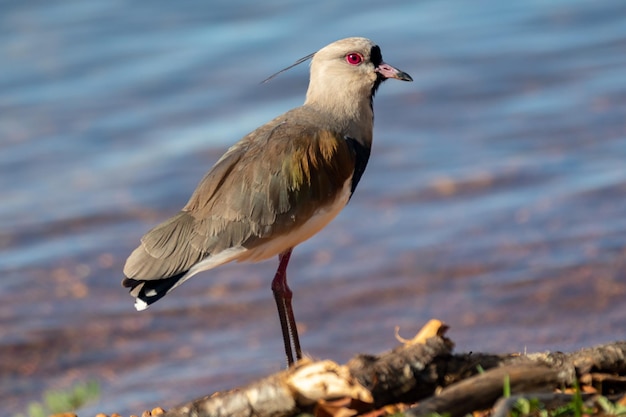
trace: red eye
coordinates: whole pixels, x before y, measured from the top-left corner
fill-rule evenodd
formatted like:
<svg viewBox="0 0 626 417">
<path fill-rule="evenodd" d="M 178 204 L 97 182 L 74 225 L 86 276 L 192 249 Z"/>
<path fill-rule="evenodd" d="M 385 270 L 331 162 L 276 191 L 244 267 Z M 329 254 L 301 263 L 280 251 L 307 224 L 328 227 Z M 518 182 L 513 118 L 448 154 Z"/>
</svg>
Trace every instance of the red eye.
<svg viewBox="0 0 626 417">
<path fill-rule="evenodd" d="M 363 58 L 360 54 L 356 53 L 350 53 L 345 56 L 347 62 L 352 65 L 358 65 L 362 62 Z"/>
</svg>

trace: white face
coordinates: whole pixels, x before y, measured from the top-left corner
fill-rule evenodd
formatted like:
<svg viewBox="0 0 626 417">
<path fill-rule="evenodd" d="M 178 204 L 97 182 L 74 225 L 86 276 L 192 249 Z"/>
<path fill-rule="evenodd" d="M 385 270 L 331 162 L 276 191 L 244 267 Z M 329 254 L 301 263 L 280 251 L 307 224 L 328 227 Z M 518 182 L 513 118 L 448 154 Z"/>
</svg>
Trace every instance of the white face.
<svg viewBox="0 0 626 417">
<path fill-rule="evenodd" d="M 319 50 L 313 57 L 311 64 L 311 88 L 328 90 L 328 93 L 336 93 L 339 88 L 344 91 L 348 89 L 355 93 L 359 92 L 370 93 L 377 79 L 377 75 L 374 64 L 371 60 L 372 49 L 376 46 L 373 42 L 365 38 L 348 38 L 333 43 Z"/>
</svg>

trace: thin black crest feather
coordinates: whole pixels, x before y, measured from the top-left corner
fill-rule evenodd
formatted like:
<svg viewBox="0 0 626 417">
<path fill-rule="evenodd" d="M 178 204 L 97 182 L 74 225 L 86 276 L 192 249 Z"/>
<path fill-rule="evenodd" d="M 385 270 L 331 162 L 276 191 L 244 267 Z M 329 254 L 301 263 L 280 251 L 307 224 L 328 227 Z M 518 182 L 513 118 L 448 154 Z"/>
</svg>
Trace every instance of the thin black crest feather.
<svg viewBox="0 0 626 417">
<path fill-rule="evenodd" d="M 315 54 L 315 52 L 308 55 L 297 60 L 296 62 L 289 66 L 273 74 L 261 82 L 261 84 L 265 83 L 269 81 L 284 72 L 312 58 Z"/>
</svg>

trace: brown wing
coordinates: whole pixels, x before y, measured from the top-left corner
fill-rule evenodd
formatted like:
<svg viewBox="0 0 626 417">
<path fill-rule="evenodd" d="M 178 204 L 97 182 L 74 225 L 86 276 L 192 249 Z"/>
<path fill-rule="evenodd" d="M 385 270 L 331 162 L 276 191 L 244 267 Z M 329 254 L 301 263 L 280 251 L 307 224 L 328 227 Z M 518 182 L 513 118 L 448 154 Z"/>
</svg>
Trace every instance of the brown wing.
<svg viewBox="0 0 626 417">
<path fill-rule="evenodd" d="M 321 130 L 310 124 L 300 124 L 278 119 L 251 133 L 231 148 L 203 178 L 187 204 L 180 213 L 154 228 L 143 237 L 141 245 L 133 252 L 127 261 L 124 272 L 127 277 L 142 280 L 161 279 L 184 272 L 203 259 L 233 247 L 251 248 L 301 225 L 312 216 L 317 209 L 333 202 L 347 180 L 353 175 L 355 167 L 355 153 L 342 136 L 329 130 Z"/>
</svg>

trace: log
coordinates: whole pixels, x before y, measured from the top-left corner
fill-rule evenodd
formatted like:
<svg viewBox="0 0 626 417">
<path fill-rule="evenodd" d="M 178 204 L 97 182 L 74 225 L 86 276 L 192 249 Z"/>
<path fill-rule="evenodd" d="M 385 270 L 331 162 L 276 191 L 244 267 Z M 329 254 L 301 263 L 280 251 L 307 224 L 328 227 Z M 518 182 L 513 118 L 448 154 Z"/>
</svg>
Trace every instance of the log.
<svg viewBox="0 0 626 417">
<path fill-rule="evenodd" d="M 379 355 L 357 355 L 343 366 L 330 361 L 302 360 L 290 368 L 242 388 L 203 397 L 174 408 L 164 414 L 168 417 L 288 417 L 304 412 L 314 413 L 330 401 L 342 399 L 352 414 L 364 413 L 391 404 L 418 404 L 406 412 L 409 416 L 419 416 L 434 412 L 448 414 L 452 417 L 461 416 L 476 410 L 490 408 L 501 398 L 505 377 L 509 379 L 512 393 L 518 395 L 526 393 L 550 393 L 561 387 L 571 387 L 577 378 L 585 377 L 593 379 L 593 375 L 619 374 L 614 380 L 619 382 L 626 370 L 626 342 L 617 342 L 571 353 L 501 354 L 452 353 L 453 343 L 444 335 L 448 327 L 438 321 L 432 321 L 412 340 L 402 340 L 402 344 L 390 351 Z"/>
<path fill-rule="evenodd" d="M 479 374 L 445 388 L 436 396 L 428 398 L 415 407 L 406 412 L 406 416 L 422 416 L 434 413 L 445 414 L 451 417 L 458 417 L 463 416 L 475 410 L 482 410 L 491 408 L 496 401 L 502 397 L 506 378 L 509 380 L 511 393 L 516 394 L 547 389 L 551 390 L 566 382 L 562 373 L 543 365 L 532 365 L 528 366 L 516 365 L 510 365 L 490 370 L 483 374 Z"/>
<path fill-rule="evenodd" d="M 256 416 L 279 417 L 295 414 L 300 410 L 311 406 L 321 399 L 332 398 L 351 397 L 368 403 L 372 401 L 371 394 L 351 377 L 347 369 L 330 361 L 314 362 L 305 358 L 286 370 L 254 383 L 244 388 L 204 397 L 165 412 L 166 417 L 201 416 L 218 416 L 241 417 Z"/>
</svg>

